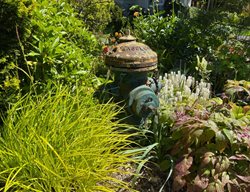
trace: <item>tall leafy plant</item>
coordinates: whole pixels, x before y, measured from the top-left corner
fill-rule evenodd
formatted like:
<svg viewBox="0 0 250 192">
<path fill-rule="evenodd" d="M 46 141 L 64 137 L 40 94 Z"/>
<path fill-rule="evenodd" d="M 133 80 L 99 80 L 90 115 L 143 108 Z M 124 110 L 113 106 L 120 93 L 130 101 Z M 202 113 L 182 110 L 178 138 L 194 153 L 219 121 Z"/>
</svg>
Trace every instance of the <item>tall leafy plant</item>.
<svg viewBox="0 0 250 192">
<path fill-rule="evenodd" d="M 93 59 L 92 55 L 98 50 L 98 43 L 94 37 L 87 29 L 85 25 L 77 16 L 70 4 L 63 0 L 57 1 L 37 1 L 39 2 L 33 12 L 33 16 L 31 20 L 31 27 L 32 34 L 30 38 L 30 42 L 27 49 L 25 52 L 25 56 L 28 64 L 27 71 L 31 71 L 29 75 L 33 77 L 34 81 L 44 83 L 49 81 L 66 82 L 73 83 L 85 79 L 91 69 L 91 64 L 93 64 Z"/>
<path fill-rule="evenodd" d="M 0 82 L 1 105 L 6 106 L 16 101 L 17 96 L 20 92 L 25 93 L 29 92 L 34 84 L 38 90 L 45 89 L 46 84 L 53 82 L 74 84 L 79 83 L 91 85 L 96 82 L 95 76 L 91 73 L 92 67 L 97 59 L 93 59 L 98 53 L 99 47 L 98 43 L 93 34 L 88 31 L 87 27 L 81 19 L 77 18 L 77 14 L 66 0 L 54 1 L 31 0 L 13 1 L 5 0 L 0 2 L 1 16 L 0 15 L 1 24 L 1 43 L 3 43 L 0 48 L 0 62 L 1 84 Z"/>
</svg>

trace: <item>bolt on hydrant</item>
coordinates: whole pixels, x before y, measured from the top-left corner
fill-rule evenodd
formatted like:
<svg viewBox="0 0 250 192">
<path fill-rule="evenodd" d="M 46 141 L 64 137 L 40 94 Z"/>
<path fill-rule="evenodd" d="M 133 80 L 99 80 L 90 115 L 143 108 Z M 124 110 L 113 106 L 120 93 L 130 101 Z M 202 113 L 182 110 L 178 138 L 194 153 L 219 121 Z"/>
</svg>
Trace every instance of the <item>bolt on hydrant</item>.
<svg viewBox="0 0 250 192">
<path fill-rule="evenodd" d="M 136 40 L 133 36 L 130 35 L 119 38 L 119 43 L 112 48 L 107 54 L 105 58 L 105 63 L 106 65 L 114 75 L 114 81 L 105 87 L 105 92 L 107 92 L 118 101 L 125 101 L 127 110 L 133 115 L 140 118 L 144 119 L 154 114 L 156 110 L 159 106 L 159 100 L 157 94 L 161 88 L 161 86 L 158 82 L 158 79 L 153 77 L 148 77 L 149 72 L 156 72 L 158 59 L 157 58 L 157 54 L 153 51 L 146 45 L 142 43 L 136 42 Z"/>
</svg>

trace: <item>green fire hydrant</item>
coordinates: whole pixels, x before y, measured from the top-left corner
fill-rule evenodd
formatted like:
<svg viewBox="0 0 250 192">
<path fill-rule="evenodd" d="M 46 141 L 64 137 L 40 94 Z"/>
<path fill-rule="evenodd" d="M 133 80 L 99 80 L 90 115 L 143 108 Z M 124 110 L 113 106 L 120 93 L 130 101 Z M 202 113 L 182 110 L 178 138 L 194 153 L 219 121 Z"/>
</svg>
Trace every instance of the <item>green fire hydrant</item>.
<svg viewBox="0 0 250 192">
<path fill-rule="evenodd" d="M 126 102 L 126 105 L 129 112 L 134 115 L 141 118 L 146 118 L 155 113 L 156 110 L 159 106 L 159 100 L 157 94 L 162 86 L 158 82 L 157 78 L 148 77 L 148 73 L 151 72 L 157 71 L 157 54 L 153 51 L 146 45 L 142 43 L 136 42 L 136 40 L 133 36 L 129 35 L 120 38 L 118 44 L 111 49 L 108 53 L 105 58 L 105 63 L 107 67 L 109 67 L 110 71 L 114 73 L 114 81 L 108 87 L 110 93 L 118 100 Z"/>
</svg>

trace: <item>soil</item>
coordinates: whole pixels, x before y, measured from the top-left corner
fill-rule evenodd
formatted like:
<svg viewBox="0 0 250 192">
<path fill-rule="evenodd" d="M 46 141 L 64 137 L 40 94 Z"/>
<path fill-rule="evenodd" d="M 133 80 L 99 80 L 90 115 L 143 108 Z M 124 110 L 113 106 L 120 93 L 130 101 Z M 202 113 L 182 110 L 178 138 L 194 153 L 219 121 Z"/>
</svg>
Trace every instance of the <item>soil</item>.
<svg viewBox="0 0 250 192">
<path fill-rule="evenodd" d="M 131 187 L 136 190 L 140 192 L 159 192 L 159 191 L 163 185 L 166 180 L 168 173 L 163 173 L 165 172 L 160 171 L 158 167 L 152 163 L 148 163 L 145 167 L 141 172 L 141 177 L 135 180 L 133 176 L 122 177 L 121 175 L 117 176 L 117 178 L 121 179 L 124 181 L 129 182 Z M 168 181 L 165 185 L 163 190 L 161 191 L 164 192 L 172 192 L 171 187 L 171 181 Z M 128 192 L 130 191 L 123 189 L 121 189 L 117 192 Z"/>
</svg>

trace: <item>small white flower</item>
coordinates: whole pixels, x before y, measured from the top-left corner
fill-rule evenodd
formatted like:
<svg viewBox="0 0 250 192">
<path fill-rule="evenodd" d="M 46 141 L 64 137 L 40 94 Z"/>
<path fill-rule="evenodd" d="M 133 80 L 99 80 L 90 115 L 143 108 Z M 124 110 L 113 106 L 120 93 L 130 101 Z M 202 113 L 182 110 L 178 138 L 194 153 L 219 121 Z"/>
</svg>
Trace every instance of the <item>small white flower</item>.
<svg viewBox="0 0 250 192">
<path fill-rule="evenodd" d="M 186 81 L 186 85 L 190 88 L 192 84 L 192 80 L 193 81 L 191 76 L 188 76 L 187 80 Z"/>
<path fill-rule="evenodd" d="M 194 77 L 190 76 L 187 77 L 179 71 L 177 73 L 175 72 L 166 73 L 162 76 L 159 78 L 162 79 L 162 85 L 163 87 L 160 94 L 158 95 L 161 103 L 163 105 L 165 104 L 175 106 L 179 102 L 184 102 L 182 98 L 186 98 L 189 100 L 193 101 L 199 98 L 204 99 L 204 100 L 209 99 L 210 95 L 211 84 L 207 83 L 202 80 L 200 82 L 196 81 Z"/>
</svg>

